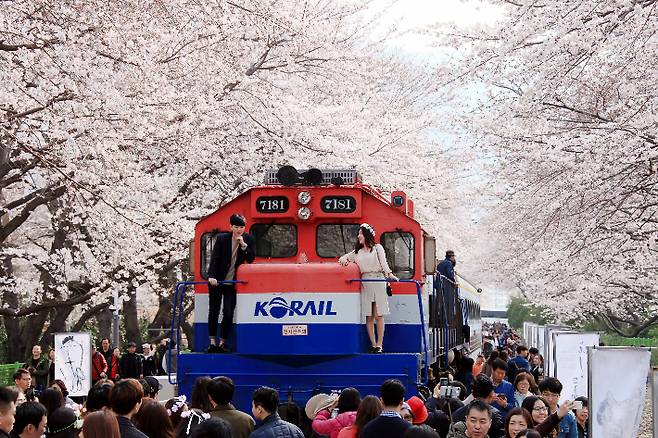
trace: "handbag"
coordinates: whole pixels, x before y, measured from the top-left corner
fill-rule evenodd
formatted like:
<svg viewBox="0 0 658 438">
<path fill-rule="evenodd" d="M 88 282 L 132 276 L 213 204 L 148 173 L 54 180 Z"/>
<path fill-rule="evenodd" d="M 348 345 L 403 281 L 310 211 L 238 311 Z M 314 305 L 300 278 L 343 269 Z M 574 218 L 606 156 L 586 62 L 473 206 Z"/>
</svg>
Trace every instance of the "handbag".
<svg viewBox="0 0 658 438">
<path fill-rule="evenodd" d="M 387 282 L 386 285 L 386 292 L 387 296 L 391 297 L 393 295 L 392 290 L 390 283 Z M 383 274 L 386 275 L 384 271 L 383 266 L 379 257 L 379 253 L 377 252 L 375 248 L 372 249 L 375 250 L 380 266 L 381 269 Z"/>
</svg>

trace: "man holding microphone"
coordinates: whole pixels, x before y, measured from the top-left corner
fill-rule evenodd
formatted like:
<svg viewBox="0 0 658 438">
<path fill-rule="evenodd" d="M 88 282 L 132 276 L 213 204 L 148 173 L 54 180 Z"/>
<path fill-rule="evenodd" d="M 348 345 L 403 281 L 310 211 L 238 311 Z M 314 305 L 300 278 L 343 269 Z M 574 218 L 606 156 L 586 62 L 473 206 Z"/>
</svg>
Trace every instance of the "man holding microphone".
<svg viewBox="0 0 658 438">
<path fill-rule="evenodd" d="M 232 330 L 234 313 L 236 304 L 236 292 L 235 283 L 223 284 L 219 282 L 235 280 L 237 268 L 245 262 L 252 263 L 255 257 L 253 237 L 245 233 L 246 220 L 244 216 L 234 213 L 230 218 L 231 232 L 221 234 L 217 237 L 214 245 L 208 272 L 209 292 L 209 305 L 208 328 L 210 345 L 205 352 L 210 353 L 223 353 L 231 351 L 225 344 Z M 217 344 L 217 333 L 219 313 L 223 299 L 224 303 L 221 326 L 221 336 Z"/>
</svg>

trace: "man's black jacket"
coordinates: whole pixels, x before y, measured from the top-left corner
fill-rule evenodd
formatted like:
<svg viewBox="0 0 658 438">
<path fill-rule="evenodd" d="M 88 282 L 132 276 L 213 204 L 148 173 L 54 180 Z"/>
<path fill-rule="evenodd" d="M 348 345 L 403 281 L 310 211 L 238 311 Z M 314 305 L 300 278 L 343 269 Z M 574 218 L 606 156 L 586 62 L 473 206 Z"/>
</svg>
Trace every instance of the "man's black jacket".
<svg viewBox="0 0 658 438">
<path fill-rule="evenodd" d="M 214 245 L 208 272 L 208 278 L 214 278 L 219 281 L 230 280 L 225 278 L 229 270 L 231 261 L 232 249 L 232 233 L 223 233 L 218 236 Z M 254 243 L 254 238 L 250 235 L 246 233 L 242 236 L 247 247 L 244 251 L 239 246 L 236 257 L 235 272 L 237 273 L 238 266 L 245 262 L 251 263 L 255 260 Z"/>
<path fill-rule="evenodd" d="M 134 353 L 125 353 L 121 358 L 119 364 L 119 375 L 123 378 L 132 378 L 139 379 L 141 374 L 143 374 L 142 369 L 142 358 L 138 354 Z"/>
</svg>

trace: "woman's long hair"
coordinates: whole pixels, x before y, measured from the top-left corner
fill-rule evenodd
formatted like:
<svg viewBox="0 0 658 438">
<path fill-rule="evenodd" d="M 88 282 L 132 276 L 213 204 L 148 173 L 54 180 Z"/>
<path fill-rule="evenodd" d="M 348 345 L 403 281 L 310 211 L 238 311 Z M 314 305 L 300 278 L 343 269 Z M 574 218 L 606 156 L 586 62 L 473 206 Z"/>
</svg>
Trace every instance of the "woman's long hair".
<svg viewBox="0 0 658 438">
<path fill-rule="evenodd" d="M 62 392 L 52 388 L 47 388 L 40 393 L 39 398 L 39 402 L 45 406 L 49 415 L 54 411 L 59 408 L 65 406 L 64 397 Z"/>
<path fill-rule="evenodd" d="M 550 405 L 546 402 L 548 401 L 541 397 L 534 395 L 530 395 L 523 400 L 522 407 L 526 410 L 531 414 L 532 426 L 530 424 L 529 427 L 534 427 L 537 425 L 532 417 L 532 413 L 535 404 L 537 400 L 541 400 L 548 409 Z M 547 414 L 550 413 L 550 408 L 547 412 Z"/>
<path fill-rule="evenodd" d="M 211 379 L 209 376 L 202 376 L 197 378 L 195 382 L 192 390 L 191 399 L 191 403 L 190 407 L 199 409 L 205 412 L 209 412 L 211 408 L 208 396 L 207 386 Z"/>
<path fill-rule="evenodd" d="M 370 231 L 370 230 L 362 226 L 359 229 L 364 236 L 365 244 L 368 248 L 373 248 L 376 243 L 374 236 Z M 358 234 L 355 245 L 355 253 L 358 253 L 359 250 L 365 246 L 358 241 Z"/>
<path fill-rule="evenodd" d="M 358 408 L 354 426 L 356 430 L 355 438 L 361 438 L 363 429 L 366 424 L 373 419 L 378 417 L 381 413 L 383 409 L 383 406 L 379 398 L 369 395 L 362 400 Z"/>
<path fill-rule="evenodd" d="M 164 405 L 156 401 L 148 399 L 144 399 L 139 411 L 135 416 L 134 421 L 137 428 L 150 438 L 174 438 L 174 429 L 170 418 Z"/>
<path fill-rule="evenodd" d="M 120 431 L 116 415 L 109 409 L 104 409 L 87 414 L 85 417 L 82 430 L 85 437 L 96 438 L 120 438 Z"/>
</svg>

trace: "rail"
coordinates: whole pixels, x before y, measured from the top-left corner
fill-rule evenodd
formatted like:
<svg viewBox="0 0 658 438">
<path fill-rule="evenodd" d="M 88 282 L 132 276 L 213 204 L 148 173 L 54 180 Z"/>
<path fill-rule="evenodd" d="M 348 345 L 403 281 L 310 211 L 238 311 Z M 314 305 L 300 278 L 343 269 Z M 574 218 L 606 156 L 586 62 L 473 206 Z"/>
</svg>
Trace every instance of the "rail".
<svg viewBox="0 0 658 438">
<path fill-rule="evenodd" d="M 443 341 L 444 349 L 443 347 L 444 365 L 445 369 L 449 369 L 449 357 L 448 357 L 450 341 L 449 336 L 449 326 L 448 322 L 449 318 L 449 313 L 448 303 L 446 299 L 446 291 L 444 287 L 444 281 L 449 288 L 450 286 L 456 290 L 457 298 L 459 297 L 459 284 L 439 273 L 437 276 L 439 277 L 438 288 L 440 291 L 443 310 L 443 323 L 444 327 L 443 334 Z M 437 288 L 437 284 L 435 282 L 435 292 Z"/>
<path fill-rule="evenodd" d="M 418 301 L 421 323 L 421 330 L 420 328 L 423 343 L 424 363 L 425 372 L 423 384 L 427 385 L 429 382 L 429 358 L 427 341 L 425 328 L 424 311 L 422 300 L 422 292 L 421 288 L 422 282 L 415 280 L 403 280 L 375 279 L 363 278 L 365 279 L 350 279 L 349 282 L 375 282 L 398 283 L 412 283 L 416 285 L 416 289 Z"/>
<path fill-rule="evenodd" d="M 172 317 L 170 331 L 170 342 L 168 350 L 167 373 L 169 383 L 173 385 L 173 384 L 177 383 L 172 380 L 172 369 L 173 347 L 176 346 L 176 355 L 180 354 L 180 327 L 183 317 L 183 306 L 185 289 L 190 286 L 199 285 L 208 285 L 208 281 L 186 281 L 182 282 L 177 282 L 172 300 Z M 229 281 L 219 281 L 218 284 L 229 284 L 246 283 L 246 281 L 236 280 L 231 280 Z"/>
</svg>

